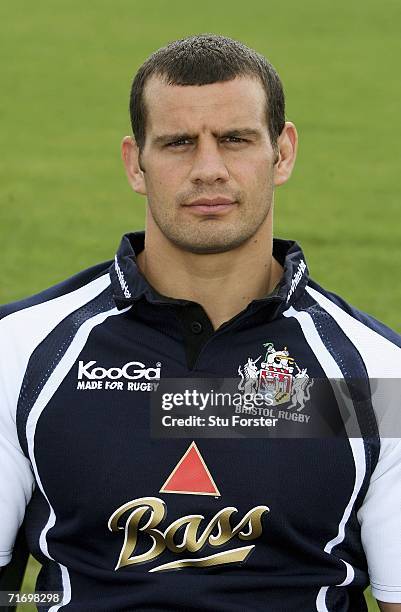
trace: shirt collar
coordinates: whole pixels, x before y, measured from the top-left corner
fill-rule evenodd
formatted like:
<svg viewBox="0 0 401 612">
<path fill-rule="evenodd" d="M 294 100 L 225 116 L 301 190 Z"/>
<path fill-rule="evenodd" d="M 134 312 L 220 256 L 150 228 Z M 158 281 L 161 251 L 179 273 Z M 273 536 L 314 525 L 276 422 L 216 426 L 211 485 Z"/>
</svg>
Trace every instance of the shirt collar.
<svg viewBox="0 0 401 612">
<path fill-rule="evenodd" d="M 121 309 L 126 307 L 143 297 L 151 303 L 158 304 L 187 304 L 188 300 L 176 299 L 161 295 L 150 285 L 139 269 L 136 260 L 137 255 L 144 249 L 145 235 L 145 231 L 130 232 L 123 236 L 114 260 L 110 268 L 110 273 L 114 297 L 117 307 Z M 284 310 L 293 304 L 303 293 L 309 277 L 309 273 L 301 247 L 295 241 L 273 238 L 273 256 L 282 266 L 284 270 L 282 278 L 273 293 L 276 300 L 281 302 L 280 310 Z M 254 301 L 256 303 L 262 303 L 271 299 L 272 294 Z"/>
</svg>

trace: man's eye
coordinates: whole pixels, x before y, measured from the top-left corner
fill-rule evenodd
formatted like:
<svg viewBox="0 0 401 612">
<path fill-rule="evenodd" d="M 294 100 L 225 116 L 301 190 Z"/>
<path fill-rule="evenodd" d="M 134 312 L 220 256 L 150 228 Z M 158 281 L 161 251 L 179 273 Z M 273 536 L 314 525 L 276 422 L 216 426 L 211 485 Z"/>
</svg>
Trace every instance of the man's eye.
<svg viewBox="0 0 401 612">
<path fill-rule="evenodd" d="M 236 143 L 243 143 L 247 140 L 239 137 L 231 136 L 230 136 L 225 139 L 227 142 Z"/>
<path fill-rule="evenodd" d="M 182 139 L 175 141 L 168 143 L 167 142 L 167 147 L 171 147 L 172 148 L 177 147 L 184 146 L 191 143 L 192 142 L 187 139 Z"/>
</svg>

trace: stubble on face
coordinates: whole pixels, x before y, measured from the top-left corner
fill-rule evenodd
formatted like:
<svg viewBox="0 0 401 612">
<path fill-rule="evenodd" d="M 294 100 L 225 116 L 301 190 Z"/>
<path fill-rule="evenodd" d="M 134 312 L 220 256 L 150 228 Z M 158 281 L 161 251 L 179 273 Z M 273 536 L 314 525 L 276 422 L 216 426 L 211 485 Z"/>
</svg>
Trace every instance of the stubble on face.
<svg viewBox="0 0 401 612">
<path fill-rule="evenodd" d="M 267 190 L 267 197 L 256 206 L 254 202 L 249 206 L 245 194 L 240 191 L 228 193 L 221 190 L 211 193 L 203 189 L 197 192 L 193 191 L 187 194 L 178 194 L 176 202 L 177 208 L 173 210 L 153 203 L 152 198 L 148 198 L 149 212 L 160 231 L 173 245 L 185 251 L 196 254 L 213 254 L 226 252 L 238 248 L 253 238 L 266 220 L 271 208 L 273 197 L 273 187 Z M 223 220 L 213 215 L 195 220 L 179 213 L 186 202 L 190 202 L 202 197 L 211 198 L 216 196 L 223 196 L 228 197 L 234 201 L 238 211 L 233 220 Z"/>
</svg>

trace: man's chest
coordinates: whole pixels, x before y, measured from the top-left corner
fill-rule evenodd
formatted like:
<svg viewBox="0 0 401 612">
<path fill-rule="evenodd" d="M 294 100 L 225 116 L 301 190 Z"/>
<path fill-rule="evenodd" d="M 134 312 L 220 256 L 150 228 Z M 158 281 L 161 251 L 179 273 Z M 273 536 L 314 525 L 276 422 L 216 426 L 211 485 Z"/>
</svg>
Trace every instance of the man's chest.
<svg viewBox="0 0 401 612">
<path fill-rule="evenodd" d="M 88 547 L 114 567 L 130 566 L 153 569 L 166 565 L 172 569 L 185 558 L 189 563 L 224 566 L 246 562 L 246 568 L 257 570 L 285 565 L 306 547 L 316 562 L 326 543 L 338 530 L 354 490 L 356 469 L 354 450 L 344 436 L 314 437 L 308 433 L 313 423 L 324 422 L 328 412 L 335 412 L 332 395 L 325 404 L 313 390 L 314 379 L 322 375 L 319 363 L 299 336 L 293 334 L 287 328 L 269 327 L 262 334 L 242 333 L 231 344 L 221 334 L 203 346 L 193 370 L 188 370 L 182 344 L 173 338 L 164 337 L 162 342 L 132 334 L 111 335 L 101 330 L 90 337 L 43 404 L 31 430 L 33 455 L 42 493 L 47 497 L 55 516 L 55 523 L 45 537 L 72 542 L 78 547 Z M 289 422 L 300 434 L 289 437 L 261 430 L 248 437 L 243 428 L 236 437 L 229 436 L 223 428 L 199 429 L 199 435 L 171 437 L 169 432 L 155 437 L 150 423 L 156 397 L 161 401 L 160 389 L 169 389 L 169 380 L 179 381 L 183 391 L 188 381 L 200 380 L 201 393 L 210 393 L 215 379 L 230 381 L 232 396 L 270 398 L 263 408 L 285 432 Z M 198 405 L 191 405 L 192 413 L 202 414 L 199 397 Z M 175 402 L 166 414 L 173 419 Z M 234 414 L 238 407 L 234 403 L 228 411 Z M 218 416 L 220 406 L 214 405 L 214 414 Z M 236 412 L 239 419 L 250 415 Z"/>
</svg>

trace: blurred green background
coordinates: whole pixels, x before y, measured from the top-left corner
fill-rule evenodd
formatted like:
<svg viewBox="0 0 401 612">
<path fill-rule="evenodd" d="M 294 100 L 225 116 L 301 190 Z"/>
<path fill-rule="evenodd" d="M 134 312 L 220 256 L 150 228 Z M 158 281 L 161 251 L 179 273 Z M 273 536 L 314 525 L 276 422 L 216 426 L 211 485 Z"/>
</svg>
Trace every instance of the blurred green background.
<svg viewBox="0 0 401 612">
<path fill-rule="evenodd" d="M 275 235 L 297 239 L 303 247 L 314 279 L 401 332 L 401 230 L 399 193 L 400 81 L 398 68 L 401 51 L 399 0 L 337 0 L 288 0 L 284 3 L 265 1 L 204 0 L 200 3 L 154 0 L 148 4 L 131 0 L 97 1 L 67 0 L 30 2 L 26 0 L 0 3 L 0 56 L 2 60 L 0 108 L 0 234 L 3 270 L 0 285 L 0 302 L 7 302 L 36 292 L 86 267 L 111 258 L 123 232 L 144 227 L 144 200 L 129 190 L 120 158 L 120 140 L 129 131 L 128 100 L 130 84 L 136 70 L 150 52 L 173 39 L 193 33 L 214 32 L 238 38 L 266 55 L 281 74 L 287 97 L 287 117 L 296 123 L 300 137 L 299 157 L 293 178 L 276 193 Z"/>
</svg>

